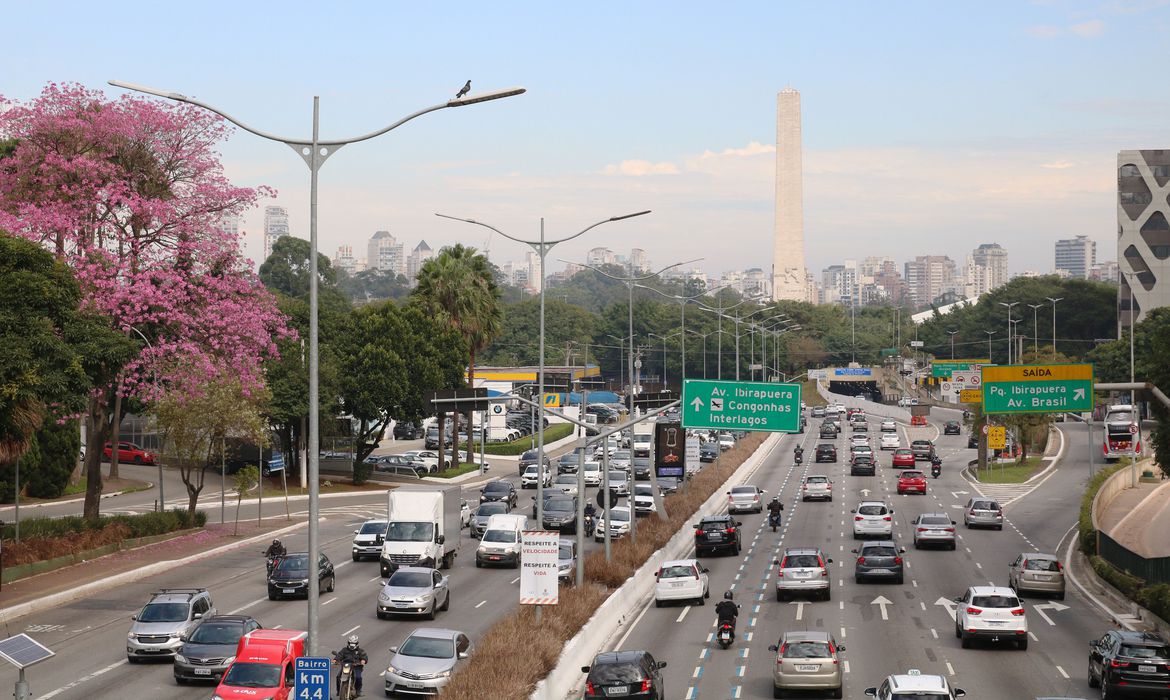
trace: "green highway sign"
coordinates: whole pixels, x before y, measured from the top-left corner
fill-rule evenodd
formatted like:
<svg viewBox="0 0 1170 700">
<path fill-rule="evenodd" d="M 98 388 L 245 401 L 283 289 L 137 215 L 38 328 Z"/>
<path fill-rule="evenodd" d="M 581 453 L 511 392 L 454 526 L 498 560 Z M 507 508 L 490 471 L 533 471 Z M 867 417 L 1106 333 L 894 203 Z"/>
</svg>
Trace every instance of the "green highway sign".
<svg viewBox="0 0 1170 700">
<path fill-rule="evenodd" d="M 935 358 L 931 363 L 932 377 L 939 378 L 951 378 L 953 371 L 968 371 L 977 370 L 984 365 L 991 365 L 990 360 L 986 359 L 941 359 Z"/>
<path fill-rule="evenodd" d="M 782 432 L 798 432 L 800 428 L 801 385 L 770 382 L 744 382 L 688 379 L 683 382 L 682 405 L 682 423 L 684 428 L 711 429 L 729 429 Z"/>
<path fill-rule="evenodd" d="M 1050 365 L 1028 365 L 984 366 L 981 370 L 983 397 L 983 413 L 988 414 L 1041 413 L 1064 412 L 1087 412 L 1092 410 L 1094 377 L 1092 364 L 1054 364 Z"/>
</svg>

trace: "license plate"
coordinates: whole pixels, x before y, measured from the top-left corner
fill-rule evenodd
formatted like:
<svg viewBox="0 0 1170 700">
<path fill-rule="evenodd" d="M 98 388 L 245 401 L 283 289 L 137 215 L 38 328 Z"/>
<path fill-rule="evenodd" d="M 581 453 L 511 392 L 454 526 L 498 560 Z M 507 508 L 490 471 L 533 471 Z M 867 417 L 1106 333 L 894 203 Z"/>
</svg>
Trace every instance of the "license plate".
<svg viewBox="0 0 1170 700">
<path fill-rule="evenodd" d="M 706 538 L 709 540 L 722 540 L 723 538 L 721 534 L 715 533 L 707 533 Z"/>
<path fill-rule="evenodd" d="M 798 572 L 793 573 L 795 578 L 802 579 L 811 577 L 811 572 Z"/>
<path fill-rule="evenodd" d="M 621 686 L 614 686 L 606 688 L 606 694 L 615 696 L 628 695 L 629 693 L 629 685 L 623 685 Z"/>
<path fill-rule="evenodd" d="M 193 669 L 193 673 L 196 675 L 205 676 L 211 676 L 211 669 L 195 668 L 197 669 Z"/>
<path fill-rule="evenodd" d="M 295 589 L 285 588 L 287 589 L 282 589 L 283 594 L 292 594 L 296 592 Z"/>
<path fill-rule="evenodd" d="M 997 621 L 991 620 L 993 621 L 989 621 L 989 624 L 993 626 L 1001 626 L 1005 624 L 1003 621 Z"/>
<path fill-rule="evenodd" d="M 489 559 L 495 561 L 500 559 L 501 558 L 497 555 L 491 555 L 490 554 Z"/>
<path fill-rule="evenodd" d="M 1049 581 L 1051 577 L 1048 575 L 1036 575 L 1035 578 L 1040 581 Z"/>
<path fill-rule="evenodd" d="M 673 582 L 670 584 L 671 588 L 682 588 L 685 584 L 685 582 Z"/>
<path fill-rule="evenodd" d="M 940 535 L 944 534 L 943 531 L 933 530 L 931 530 L 926 533 L 929 535 Z"/>
<path fill-rule="evenodd" d="M 799 672 L 815 672 L 819 670 L 819 665 L 815 664 L 797 664 L 795 669 Z"/>
<path fill-rule="evenodd" d="M 393 602 L 394 606 L 398 608 L 405 608 L 410 606 L 410 603 L 406 602 Z"/>
<path fill-rule="evenodd" d="M 874 574 L 884 574 L 889 573 L 888 569 L 870 569 L 867 573 Z"/>
<path fill-rule="evenodd" d="M 1157 673 L 1157 666 L 1149 665 L 1139 665 L 1138 668 L 1139 672 L 1144 673 Z"/>
<path fill-rule="evenodd" d="M 401 684 L 412 689 L 424 689 L 425 686 L 421 683 L 413 682 L 406 682 Z"/>
</svg>

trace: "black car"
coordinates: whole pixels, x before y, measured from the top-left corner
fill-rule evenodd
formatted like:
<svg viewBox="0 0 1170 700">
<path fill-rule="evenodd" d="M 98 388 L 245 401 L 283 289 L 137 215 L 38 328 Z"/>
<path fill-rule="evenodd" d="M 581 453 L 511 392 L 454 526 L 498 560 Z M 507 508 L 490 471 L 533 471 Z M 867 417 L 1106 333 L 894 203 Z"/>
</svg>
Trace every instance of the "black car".
<svg viewBox="0 0 1170 700">
<path fill-rule="evenodd" d="M 425 433 L 424 429 L 420 426 L 408 421 L 402 421 L 395 424 L 393 431 L 393 437 L 397 440 L 413 440 L 423 438 Z"/>
<path fill-rule="evenodd" d="M 838 435 L 838 431 L 836 427 L 833 423 L 827 421 L 822 423 L 819 429 L 819 437 L 822 439 L 836 439 Z"/>
<path fill-rule="evenodd" d="M 239 639 L 245 634 L 261 627 L 260 623 L 250 616 L 240 615 L 215 615 L 202 620 L 185 639 L 176 656 L 173 668 L 174 678 L 179 685 L 192 681 L 219 681 L 235 655 Z"/>
<path fill-rule="evenodd" d="M 539 451 L 536 449 L 531 449 L 522 453 L 518 462 L 519 468 L 518 476 L 522 476 L 528 466 L 537 464 L 539 460 Z M 546 466 L 550 465 L 550 460 L 546 454 L 545 459 Z"/>
<path fill-rule="evenodd" d="M 510 508 L 515 507 L 518 498 L 515 486 L 510 482 L 502 480 L 497 480 L 486 483 L 481 491 L 480 500 L 481 503 L 492 501 L 501 501 L 507 504 Z"/>
<path fill-rule="evenodd" d="M 286 597 L 308 597 L 308 552 L 288 553 L 279 559 L 267 579 L 268 599 L 273 600 Z M 333 592 L 335 585 L 335 574 L 333 565 L 324 553 L 320 553 L 318 565 L 319 581 L 319 590 L 323 592 Z"/>
<path fill-rule="evenodd" d="M 972 433 L 969 435 L 967 447 L 970 449 L 977 449 L 979 446 L 979 438 L 976 433 Z"/>
<path fill-rule="evenodd" d="M 568 534 L 575 534 L 577 527 L 577 498 L 561 495 L 555 495 L 545 499 L 543 506 L 543 528 L 551 530 L 555 530 Z M 537 516 L 537 505 L 534 501 L 531 518 L 535 521 Z"/>
<path fill-rule="evenodd" d="M 957 421 L 952 420 L 944 422 L 943 435 L 961 435 L 961 424 Z"/>
<path fill-rule="evenodd" d="M 851 458 L 850 469 L 850 476 L 876 476 L 876 465 L 872 456 L 868 454 L 856 454 Z"/>
<path fill-rule="evenodd" d="M 715 461 L 719 458 L 720 451 L 717 444 L 713 442 L 705 442 L 700 445 L 700 463 L 710 463 Z"/>
<path fill-rule="evenodd" d="M 639 698 L 661 700 L 665 697 L 664 685 L 661 670 L 668 664 L 655 660 L 649 652 L 640 650 L 624 650 L 596 654 L 591 665 L 581 667 L 587 675 L 583 700 L 598 700 L 614 698 Z"/>
<path fill-rule="evenodd" d="M 650 477 L 650 457 L 632 457 L 631 468 L 633 475 L 636 480 L 648 480 Z"/>
<path fill-rule="evenodd" d="M 1170 648 L 1160 636 L 1147 632 L 1116 629 L 1105 633 L 1101 638 L 1091 641 L 1088 662 L 1088 683 L 1090 687 L 1100 687 L 1102 698 L 1113 698 L 1118 691 L 1125 690 L 1127 695 L 1138 694 L 1144 697 L 1157 697 L 1165 694 L 1170 666 Z"/>
<path fill-rule="evenodd" d="M 817 445 L 815 452 L 815 462 L 818 463 L 828 462 L 835 463 L 839 460 L 836 447 L 831 444 L 823 443 Z"/>
<path fill-rule="evenodd" d="M 740 522 L 735 520 L 729 515 L 713 515 L 703 517 L 698 524 L 694 524 L 695 532 L 695 544 L 696 556 L 701 557 L 707 554 L 722 550 L 734 554 L 740 553 L 741 545 Z"/>
</svg>

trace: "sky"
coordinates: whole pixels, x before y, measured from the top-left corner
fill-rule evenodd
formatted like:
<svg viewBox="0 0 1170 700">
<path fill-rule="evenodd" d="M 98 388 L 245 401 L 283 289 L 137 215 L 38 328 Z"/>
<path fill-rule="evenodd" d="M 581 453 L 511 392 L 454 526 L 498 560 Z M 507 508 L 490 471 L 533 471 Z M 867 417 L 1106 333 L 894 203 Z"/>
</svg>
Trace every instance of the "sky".
<svg viewBox="0 0 1170 700">
<path fill-rule="evenodd" d="M 522 259 L 529 248 L 470 225 L 434 217 L 439 213 L 480 220 L 522 239 L 560 238 L 610 217 L 647 209 L 653 214 L 601 226 L 552 250 L 548 260 L 582 261 L 591 247 L 644 248 L 656 267 L 698 257 L 706 273 L 771 265 L 774 206 L 776 92 L 789 86 L 802 96 L 806 263 L 812 273 L 846 258 L 946 254 L 959 263 L 981 242 L 1007 247 L 1012 272 L 1052 270 L 1054 241 L 1084 234 L 1098 242 L 1098 260 L 1116 260 L 1116 171 L 1118 150 L 1170 148 L 1170 106 L 1164 51 L 1170 34 L 1170 0 L 922 2 L 645 2 L 551 3 L 263 2 L 18 3 L 6 9 L 5 48 L 0 60 L 0 95 L 18 101 L 35 97 L 48 82 L 76 82 L 118 96 L 110 78 L 199 97 L 257 129 L 293 138 L 310 137 L 313 96 L 320 96 L 321 138 L 338 139 L 368 133 L 420 109 L 446 102 L 470 78 L 473 92 L 523 85 L 526 95 L 428 114 L 376 139 L 346 146 L 324 164 L 319 183 L 319 250 L 332 257 L 339 245 L 351 245 L 360 257 L 372 232 L 387 229 L 410 249 L 422 238 L 435 248 L 459 242 L 485 250 L 496 264 Z M 237 131 L 221 148 L 226 173 L 237 185 L 272 185 L 289 213 L 293 235 L 309 237 L 309 171 L 289 147 Z M 246 253 L 262 256 L 262 209 L 244 220 Z"/>
</svg>

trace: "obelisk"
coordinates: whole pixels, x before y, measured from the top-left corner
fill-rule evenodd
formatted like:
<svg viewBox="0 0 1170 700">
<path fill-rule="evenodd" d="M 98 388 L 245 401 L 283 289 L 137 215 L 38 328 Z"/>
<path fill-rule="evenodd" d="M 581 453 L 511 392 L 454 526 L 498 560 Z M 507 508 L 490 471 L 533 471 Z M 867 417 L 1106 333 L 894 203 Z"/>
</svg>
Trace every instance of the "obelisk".
<svg viewBox="0 0 1170 700">
<path fill-rule="evenodd" d="M 794 89 L 786 88 L 777 95 L 776 177 L 775 188 L 774 251 L 772 278 L 772 300 L 807 301 L 807 279 L 804 252 L 802 182 L 801 123 L 800 93 Z"/>
</svg>

